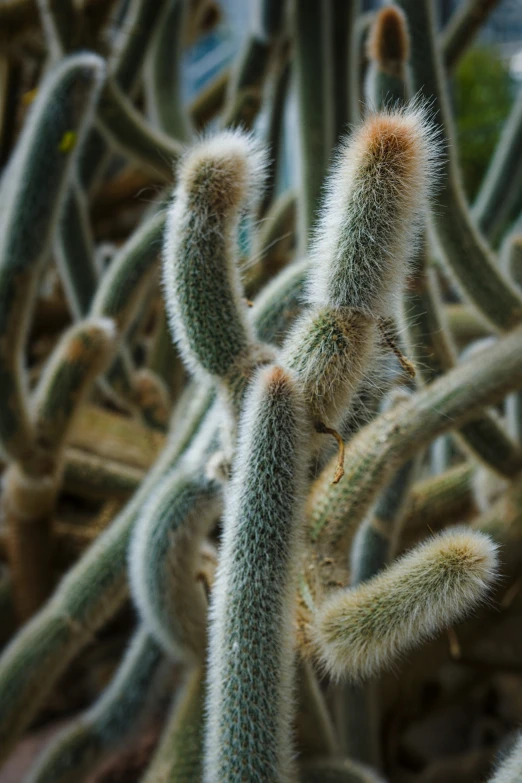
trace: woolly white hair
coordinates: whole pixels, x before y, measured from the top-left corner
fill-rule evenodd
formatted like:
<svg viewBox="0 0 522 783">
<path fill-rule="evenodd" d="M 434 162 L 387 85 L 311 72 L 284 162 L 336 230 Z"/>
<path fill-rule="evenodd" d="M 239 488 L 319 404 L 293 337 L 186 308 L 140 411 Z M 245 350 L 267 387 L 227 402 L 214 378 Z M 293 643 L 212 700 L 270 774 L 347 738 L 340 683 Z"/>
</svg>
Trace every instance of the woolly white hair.
<svg viewBox="0 0 522 783">
<path fill-rule="evenodd" d="M 459 527 L 444 532 L 421 544 L 376 576 L 356 588 L 336 592 L 319 607 L 315 621 L 313 632 L 319 656 L 327 671 L 337 678 L 344 676 L 357 679 L 369 676 L 392 664 L 398 656 L 436 634 L 440 630 L 459 620 L 484 599 L 497 575 L 497 546 L 487 535 Z"/>
<path fill-rule="evenodd" d="M 254 340 L 246 310 L 238 266 L 237 231 L 240 214 L 254 208 L 265 181 L 266 153 L 252 135 L 236 130 L 202 138 L 187 150 L 178 167 L 178 183 L 168 212 L 163 255 L 163 278 L 166 303 L 171 329 L 187 365 L 193 372 L 204 369 L 211 374 L 221 374 L 212 367 L 220 365 L 216 354 L 221 353 L 232 361 L 240 346 L 244 348 Z M 177 275 L 186 265 L 185 279 L 196 264 L 198 273 L 191 292 L 183 289 Z M 182 304 L 186 297 L 191 297 L 189 316 L 182 314 Z M 205 362 L 205 350 L 209 351 L 209 362 Z"/>
<path fill-rule="evenodd" d="M 311 428 L 298 385 L 289 371 L 273 366 L 259 370 L 248 392 L 240 424 L 237 451 L 226 495 L 223 538 L 216 578 L 212 595 L 207 712 L 207 729 L 204 780 L 208 783 L 224 780 L 223 769 L 228 763 L 240 765 L 223 733 L 234 723 L 236 729 L 245 705 L 239 703 L 232 679 L 251 691 L 253 699 L 259 701 L 259 715 L 250 728 L 250 735 L 238 741 L 239 752 L 249 755 L 249 768 L 274 766 L 270 779 L 287 780 L 293 765 L 291 741 L 291 714 L 293 707 L 293 640 L 291 631 L 294 621 L 297 576 L 300 554 L 300 521 L 304 503 Z M 252 732 L 270 738 L 269 747 L 262 741 L 252 750 Z M 262 710 L 269 679 L 271 687 L 269 715 Z M 248 573 L 248 565 L 257 570 L 255 577 Z M 263 672 L 263 683 L 258 682 L 259 671 Z M 260 655 L 266 655 L 268 659 L 259 662 Z"/>
<path fill-rule="evenodd" d="M 514 746 L 509 754 L 501 761 L 489 783 L 519 783 L 522 779 L 522 734 L 520 734 L 517 739 Z"/>
<path fill-rule="evenodd" d="M 360 310 L 374 317 L 390 317 L 393 313 L 408 270 L 408 262 L 415 248 L 415 241 L 427 211 L 430 193 L 436 181 L 441 152 L 437 128 L 429 121 L 426 105 L 415 99 L 403 108 L 394 108 L 369 115 L 340 148 L 335 165 L 327 181 L 326 194 L 311 250 L 312 263 L 308 286 L 308 301 L 315 306 L 350 307 Z"/>
<path fill-rule="evenodd" d="M 207 602 L 202 585 L 198 583 L 196 577 L 200 564 L 200 546 L 221 512 L 220 492 L 208 492 L 200 480 L 194 481 L 191 473 L 174 468 L 163 481 L 145 506 L 134 531 L 129 552 L 129 571 L 131 591 L 143 622 L 148 631 L 174 660 L 201 660 L 204 654 L 206 637 Z"/>
</svg>

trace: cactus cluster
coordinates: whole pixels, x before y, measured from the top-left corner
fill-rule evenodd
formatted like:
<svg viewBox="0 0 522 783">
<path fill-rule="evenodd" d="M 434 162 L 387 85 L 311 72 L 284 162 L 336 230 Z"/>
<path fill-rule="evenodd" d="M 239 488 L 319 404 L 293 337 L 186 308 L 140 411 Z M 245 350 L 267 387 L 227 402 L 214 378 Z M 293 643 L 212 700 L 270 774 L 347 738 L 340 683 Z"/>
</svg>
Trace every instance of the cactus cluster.
<svg viewBox="0 0 522 783">
<path fill-rule="evenodd" d="M 355 783 L 522 780 L 517 693 L 522 547 L 522 240 L 518 151 L 522 134 L 522 103 L 516 100 L 475 204 L 466 203 L 452 131 L 451 71 L 495 3 L 468 0 L 438 33 L 432 0 L 401 0 L 365 15 L 356 0 L 256 0 L 251 28 L 237 60 L 187 105 L 182 91 L 184 51 L 222 22 L 223 9 L 213 0 L 37 0 L 0 4 L 0 28 L 14 39 L 0 58 L 0 151 L 4 165 L 0 187 L 0 435 L 3 469 L 0 499 L 0 607 L 6 618 L 0 657 L 0 759 L 7 762 L 40 725 L 68 717 L 24 774 L 28 783 L 102 782 L 106 773 L 145 783 Z M 286 106 L 296 96 L 300 162 L 292 189 L 283 189 L 282 159 L 289 134 Z M 75 697 L 67 679 L 86 682 Z"/>
</svg>

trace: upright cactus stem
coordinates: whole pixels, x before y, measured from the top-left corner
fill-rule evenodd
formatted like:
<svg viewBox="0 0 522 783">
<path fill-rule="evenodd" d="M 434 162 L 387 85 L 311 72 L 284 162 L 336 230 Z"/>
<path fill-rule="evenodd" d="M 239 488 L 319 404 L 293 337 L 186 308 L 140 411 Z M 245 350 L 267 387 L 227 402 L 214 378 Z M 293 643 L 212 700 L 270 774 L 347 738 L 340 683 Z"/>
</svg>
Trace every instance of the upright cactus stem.
<svg viewBox="0 0 522 783">
<path fill-rule="evenodd" d="M 193 147 L 182 162 L 178 173 L 179 181 L 168 217 L 163 258 L 163 266 L 166 303 L 172 334 L 188 367 L 218 379 L 236 413 L 241 402 L 244 385 L 253 366 L 268 352 L 257 345 L 248 317 L 238 269 L 237 229 L 241 211 L 253 207 L 263 180 L 265 161 L 264 154 L 251 137 L 237 132 L 224 132 Z"/>
<path fill-rule="evenodd" d="M 23 355 L 38 279 L 50 247 L 52 236 L 74 165 L 75 158 L 90 120 L 99 92 L 104 72 L 103 61 L 94 54 L 80 54 L 66 58 L 48 74 L 40 89 L 29 114 L 9 168 L 10 196 L 4 206 L 0 220 L 0 327 L 2 338 L 0 345 L 0 437 L 3 447 L 12 458 L 23 460 L 29 456 L 31 439 L 25 388 Z"/>
<path fill-rule="evenodd" d="M 300 523 L 309 458 L 308 442 L 310 430 L 304 404 L 294 378 L 280 367 L 269 367 L 260 371 L 247 398 L 240 426 L 239 446 L 232 479 L 227 494 L 223 545 L 211 606 L 210 653 L 207 712 L 208 717 L 204 778 L 206 783 L 229 783 L 240 780 L 290 780 L 293 766 L 291 741 L 293 644 L 292 632 L 297 571 L 299 561 Z"/>
<path fill-rule="evenodd" d="M 419 546 L 380 574 L 357 588 L 336 592 L 319 607 L 315 623 L 315 636 L 319 657 L 325 667 L 333 676 L 357 679 L 375 674 L 384 667 L 391 666 L 397 657 L 452 623 L 459 620 L 484 599 L 496 576 L 497 568 L 496 546 L 488 536 L 461 528 L 446 532 Z"/>
<path fill-rule="evenodd" d="M 304 386 L 306 399 L 315 422 L 336 427 L 364 377 L 368 373 L 384 328 L 395 313 L 408 269 L 408 259 L 421 216 L 427 207 L 429 186 L 436 164 L 438 147 L 422 110 L 415 106 L 406 110 L 378 114 L 369 117 L 347 142 L 328 182 L 325 201 L 311 250 L 311 262 L 307 291 L 308 308 L 285 342 L 281 361 L 296 372 Z"/>
<path fill-rule="evenodd" d="M 370 64 L 366 78 L 366 90 L 367 100 L 371 108 L 378 109 L 385 105 L 392 106 L 402 106 L 407 100 L 407 64 L 410 46 L 408 30 L 403 12 L 397 6 L 389 5 L 381 9 L 377 14 L 371 28 L 368 40 L 368 55 Z"/>
<path fill-rule="evenodd" d="M 296 83 L 298 95 L 299 119 L 299 128 L 301 139 L 301 161 L 299 212 L 300 222 L 301 251 L 306 251 L 309 234 L 314 224 L 319 208 L 323 183 L 327 168 L 330 151 L 327 124 L 328 109 L 326 104 L 327 96 L 326 57 L 325 48 L 326 41 L 325 30 L 326 18 L 324 0 L 293 0 L 292 5 L 294 32 Z"/>
</svg>

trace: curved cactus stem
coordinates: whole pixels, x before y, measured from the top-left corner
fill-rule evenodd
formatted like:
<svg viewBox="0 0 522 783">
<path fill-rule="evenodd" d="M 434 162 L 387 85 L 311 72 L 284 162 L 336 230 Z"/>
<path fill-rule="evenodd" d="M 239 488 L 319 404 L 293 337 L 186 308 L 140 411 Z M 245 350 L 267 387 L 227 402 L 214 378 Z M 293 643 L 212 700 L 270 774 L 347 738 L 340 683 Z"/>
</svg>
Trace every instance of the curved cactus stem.
<svg viewBox="0 0 522 783">
<path fill-rule="evenodd" d="M 241 404 L 243 392 L 253 367 L 271 357 L 272 350 L 256 342 L 248 315 L 238 269 L 237 236 L 241 209 L 252 210 L 263 182 L 265 156 L 252 137 L 238 132 L 228 131 L 202 141 L 188 152 L 179 169 L 179 180 L 168 219 L 163 256 L 163 274 L 166 305 L 171 331 L 187 366 L 205 377 L 210 376 L 216 381 L 232 417 L 236 417 Z"/>
<path fill-rule="evenodd" d="M 433 4 L 429 0 L 398 0 L 398 4 L 406 13 L 410 33 L 413 88 L 429 101 L 430 110 L 445 142 L 445 157 L 441 165 L 439 186 L 437 192 L 437 207 L 432 216 L 435 230 L 446 260 L 463 290 L 494 328 L 500 331 L 506 331 L 522 321 L 522 298 L 499 270 L 491 250 L 473 222 L 464 198 L 453 142 L 453 124 L 442 73 L 442 64 L 437 46 Z"/>
<path fill-rule="evenodd" d="M 306 282 L 309 270 L 309 262 L 307 258 L 291 264 L 266 285 L 256 299 L 252 314 L 252 318 L 258 339 L 265 343 L 270 343 L 280 346 L 283 342 L 287 332 L 292 323 L 301 311 Z"/>
<path fill-rule="evenodd" d="M 419 456 L 404 463 L 394 475 L 391 481 L 383 490 L 370 514 L 359 527 L 353 542 L 350 558 L 350 573 L 352 586 L 357 586 L 379 573 L 391 560 L 397 550 L 398 543 L 406 512 L 411 487 L 416 478 L 419 466 Z"/>
<path fill-rule="evenodd" d="M 410 493 L 410 502 L 404 524 L 404 533 L 406 538 L 417 533 L 425 534 L 435 527 L 458 522 L 470 516 L 474 507 L 472 489 L 472 480 L 476 467 L 464 461 L 461 465 L 451 468 L 443 473 L 416 482 Z"/>
<path fill-rule="evenodd" d="M 133 375 L 133 397 L 139 408 L 144 421 L 152 430 L 165 432 L 168 427 L 171 404 L 169 392 L 165 383 L 158 375 L 148 368 L 142 368 Z"/>
<path fill-rule="evenodd" d="M 204 683 L 205 677 L 204 667 L 194 667 L 187 675 L 174 698 L 172 709 L 158 746 L 146 772 L 140 783 L 160 783 L 164 781 L 176 781 L 176 783 L 194 783 L 201 780 L 203 772 L 204 699 L 205 695 Z"/>
<path fill-rule="evenodd" d="M 165 214 L 161 211 L 142 223 L 115 255 L 97 290 L 90 309 L 90 314 L 95 317 L 104 317 L 113 319 L 117 326 L 118 336 L 123 337 L 131 326 L 147 289 L 147 282 L 157 270 L 157 262 L 161 248 L 162 235 L 165 225 Z"/>
<path fill-rule="evenodd" d="M 243 778 L 255 780 L 288 780 L 292 770 L 291 729 L 293 648 L 292 631 L 300 535 L 300 517 L 309 459 L 307 444 L 310 428 L 299 391 L 291 376 L 279 367 L 270 367 L 259 372 L 248 396 L 240 426 L 240 442 L 228 496 L 224 528 L 224 540 L 212 598 L 211 613 L 205 765 L 205 783 L 232 781 Z"/>
<path fill-rule="evenodd" d="M 108 69 L 111 76 L 125 93 L 133 93 L 141 73 L 141 68 L 145 58 L 150 49 L 150 45 L 158 25 L 164 7 L 169 0 L 158 0 L 152 4 L 147 0 L 130 0 L 122 23 L 119 31 L 119 35 L 111 52 L 108 62 Z"/>
<path fill-rule="evenodd" d="M 311 755 L 338 755 L 338 741 L 335 728 L 317 677 L 309 661 L 299 657 L 297 664 L 296 680 L 297 700 L 296 731 L 297 743 L 302 754 Z"/>
<path fill-rule="evenodd" d="M 17 613 L 20 619 L 27 619 L 40 607 L 51 591 L 53 543 L 51 533 L 51 519 L 60 485 L 64 443 L 80 404 L 89 390 L 93 381 L 106 364 L 112 351 L 114 339 L 114 327 L 111 321 L 95 320 L 82 322 L 66 331 L 48 361 L 31 401 L 31 412 L 35 447 L 30 460 L 11 465 L 6 473 L 1 506 L 8 532 L 8 548 Z"/>
<path fill-rule="evenodd" d="M 167 182 L 171 182 L 173 178 L 174 165 L 181 153 L 181 145 L 169 136 L 151 127 L 118 86 L 114 80 L 107 82 L 102 94 L 96 121 L 96 127 L 114 148 L 125 156 L 148 168 Z"/>
<path fill-rule="evenodd" d="M 163 651 L 143 628 L 138 628 L 113 679 L 96 702 L 51 742 L 27 777 L 27 783 L 81 783 L 101 764 L 106 756 L 115 751 L 134 734 L 143 729 L 156 692 L 154 687 L 162 673 Z"/>
<path fill-rule="evenodd" d="M 313 489 L 309 505 L 309 535 L 312 541 L 321 541 L 319 550 L 334 556 L 348 529 L 363 519 L 379 491 L 402 463 L 441 434 L 472 419 L 484 406 L 493 405 L 522 384 L 522 343 L 520 327 L 465 363 L 454 368 L 424 389 L 414 394 L 411 401 L 384 415 L 360 431 L 347 446 L 345 479 L 337 485 L 331 485 L 332 464 L 326 466 Z"/>
<path fill-rule="evenodd" d="M 392 318 L 407 274 L 408 249 L 415 236 L 418 219 L 427 205 L 430 172 L 435 164 L 437 148 L 422 112 L 414 109 L 371 115 L 351 137 L 340 153 L 338 163 L 329 181 L 323 212 L 312 247 L 307 296 L 309 307 L 284 344 L 281 361 L 299 375 L 313 420 L 318 427 L 337 427 L 367 372 L 380 342 L 380 325 L 383 320 Z"/>
<path fill-rule="evenodd" d="M 482 25 L 486 21 L 488 16 L 499 4 L 499 0 L 466 0 L 456 8 L 442 34 L 441 46 L 444 65 L 449 69 L 453 68 L 471 43 Z"/>
<path fill-rule="evenodd" d="M 497 545 L 486 535 L 462 527 L 446 531 L 419 545 L 376 576 L 356 588 L 335 591 L 317 608 L 313 632 L 318 655 L 327 670 L 335 677 L 348 677 L 354 680 L 368 677 L 393 664 L 397 657 L 462 618 L 485 599 L 497 576 Z"/>
<path fill-rule="evenodd" d="M 144 508 L 134 532 L 129 553 L 129 565 L 132 593 L 144 624 L 148 631 L 174 659 L 188 658 L 202 663 L 206 649 L 207 601 L 204 586 L 198 580 L 201 544 L 221 513 L 221 492 L 218 484 L 202 477 L 199 468 L 196 472 L 182 473 L 177 470 L 166 478 L 149 504 Z"/>
<path fill-rule="evenodd" d="M 157 461 L 133 497 L 108 528 L 94 543 L 77 565 L 73 567 L 63 579 L 49 603 L 15 637 L 0 659 L 0 757 L 5 758 L 22 732 L 30 723 L 55 683 L 71 661 L 92 638 L 93 634 L 120 608 L 127 594 L 125 572 L 128 543 L 133 526 L 146 500 L 163 479 L 166 472 L 175 465 L 198 431 L 209 406 L 212 393 L 204 392 L 200 398 L 196 398 L 183 426 L 174 432 Z"/>
<path fill-rule="evenodd" d="M 0 224 L 0 326 L 2 337 L 0 344 L 0 436 L 4 449 L 15 459 L 27 457 L 31 449 L 31 432 L 28 419 L 23 364 L 23 352 L 39 275 L 48 253 L 52 236 L 75 160 L 75 148 L 80 146 L 98 96 L 103 72 L 103 61 L 95 55 L 79 54 L 65 59 L 48 74 L 31 109 L 9 168 L 10 196 L 2 213 Z"/>
<path fill-rule="evenodd" d="M 405 326 L 405 339 L 409 354 L 414 358 L 419 378 L 422 383 L 428 384 L 453 367 L 456 362 L 456 352 L 440 301 L 436 276 L 430 267 L 425 244 L 418 254 L 417 267 L 403 300 L 403 322 Z M 522 451 L 516 442 L 512 440 L 493 412 L 485 410 L 478 418 L 467 422 L 457 430 L 459 439 L 467 450 L 480 459 L 499 474 L 508 477 L 515 477 L 522 469 Z"/>
<path fill-rule="evenodd" d="M 183 105 L 181 92 L 180 73 L 187 0 L 169 0 L 164 9 L 151 44 L 146 71 L 147 98 L 150 102 L 152 121 L 165 133 L 181 142 L 188 142 L 193 134 L 188 114 Z"/>
<path fill-rule="evenodd" d="M 78 183 L 74 183 L 71 187 L 62 210 L 57 228 L 57 234 L 54 244 L 54 254 L 70 308 L 74 318 L 79 319 L 86 316 L 98 283 L 98 272 L 95 260 L 94 242 L 91 230 L 86 199 Z"/>
<path fill-rule="evenodd" d="M 63 484 L 66 491 L 87 499 L 92 498 L 100 500 L 105 500 L 107 496 L 125 500 L 137 489 L 144 476 L 144 472 L 140 469 L 117 461 L 99 457 L 94 454 L 69 446 L 66 450 L 64 463 Z"/>
<path fill-rule="evenodd" d="M 103 371 L 114 351 L 116 336 L 114 322 L 109 319 L 92 318 L 83 320 L 69 328 L 64 334 L 48 360 L 36 389 L 31 398 L 32 415 L 37 446 L 47 457 L 42 466 L 37 468 L 36 472 L 56 472 L 67 434 L 73 424 L 74 416 L 96 376 Z"/>
<path fill-rule="evenodd" d="M 516 211 L 520 201 L 521 190 L 520 181 L 522 174 L 522 96 L 517 99 L 505 124 L 483 181 L 472 211 L 473 216 L 480 228 L 487 237 L 498 238 L 499 229 L 510 224 L 517 215 Z"/>
</svg>

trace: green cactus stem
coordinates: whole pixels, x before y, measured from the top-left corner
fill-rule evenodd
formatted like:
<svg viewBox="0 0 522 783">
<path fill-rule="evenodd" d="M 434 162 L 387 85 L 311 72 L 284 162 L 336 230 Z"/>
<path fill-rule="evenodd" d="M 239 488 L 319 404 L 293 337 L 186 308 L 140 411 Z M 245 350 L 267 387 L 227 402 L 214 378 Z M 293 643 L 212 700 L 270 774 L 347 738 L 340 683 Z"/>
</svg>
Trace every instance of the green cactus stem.
<svg viewBox="0 0 522 783">
<path fill-rule="evenodd" d="M 144 509 L 135 528 L 129 555 L 129 567 L 132 593 L 144 624 L 148 631 L 174 659 L 188 659 L 202 663 L 206 649 L 207 599 L 203 585 L 197 579 L 200 563 L 200 546 L 220 515 L 222 505 L 220 488 L 217 484 L 201 476 L 199 471 L 185 474 L 175 470 L 164 482 Z"/>
<path fill-rule="evenodd" d="M 164 659 L 161 649 L 143 628 L 138 628 L 114 677 L 95 704 L 77 718 L 48 745 L 27 778 L 27 783 L 80 783 L 88 778 L 108 755 L 114 752 L 134 734 L 143 729 L 155 692 L 154 681 L 158 681 L 163 673 L 164 681 L 166 672 L 161 670 Z"/>
<path fill-rule="evenodd" d="M 194 783 L 201 780 L 203 772 L 204 699 L 205 668 L 201 666 L 192 668 L 186 675 L 185 680 L 179 688 L 175 696 L 171 711 L 158 746 L 141 783 L 166 783 L 171 780 L 180 783 Z"/>
<path fill-rule="evenodd" d="M 187 0 L 169 0 L 165 6 L 154 37 L 151 42 L 145 74 L 151 116 L 154 124 L 171 137 L 181 142 L 188 142 L 193 134 L 188 113 L 183 106 L 179 73 L 184 35 L 186 24 Z"/>
<path fill-rule="evenodd" d="M 315 620 L 314 636 L 319 656 L 326 669 L 335 677 L 348 677 L 356 680 L 377 673 L 384 667 L 391 666 L 398 656 L 460 619 L 485 598 L 497 576 L 497 547 L 488 536 L 461 527 L 446 531 L 419 545 L 379 574 L 358 587 L 342 591 L 336 591 L 319 606 Z"/>
<path fill-rule="evenodd" d="M 316 220 L 320 204 L 323 183 L 326 173 L 330 151 L 327 134 L 327 79 L 325 71 L 326 56 L 325 13 L 324 3 L 319 0 L 294 0 L 292 9 L 294 32 L 294 59 L 298 100 L 300 141 L 302 150 L 300 184 L 299 215 L 299 235 L 303 241 L 299 252 L 306 251 L 309 233 Z"/>
<path fill-rule="evenodd" d="M 52 236 L 72 171 L 76 154 L 93 111 L 103 76 L 103 63 L 96 55 L 80 54 L 65 59 L 49 73 L 31 109 L 9 169 L 10 183 L 10 197 L 2 213 L 0 245 L 0 324 L 2 335 L 0 346 L 0 403 L 0 438 L 4 448 L 12 458 L 24 460 L 31 452 L 31 438 L 26 399 L 23 353 L 39 276 L 48 254 Z"/>
<path fill-rule="evenodd" d="M 309 460 L 307 446 L 310 430 L 300 393 L 292 377 L 278 366 L 260 370 L 245 404 L 245 412 L 240 425 L 240 441 L 234 471 L 228 492 L 224 528 L 224 541 L 212 597 L 207 712 L 208 718 L 204 781 L 226 783 L 242 779 L 259 780 L 288 780 L 293 766 L 291 742 L 291 707 L 293 657 L 291 631 L 294 606 L 300 533 L 299 522 Z"/>
</svg>

